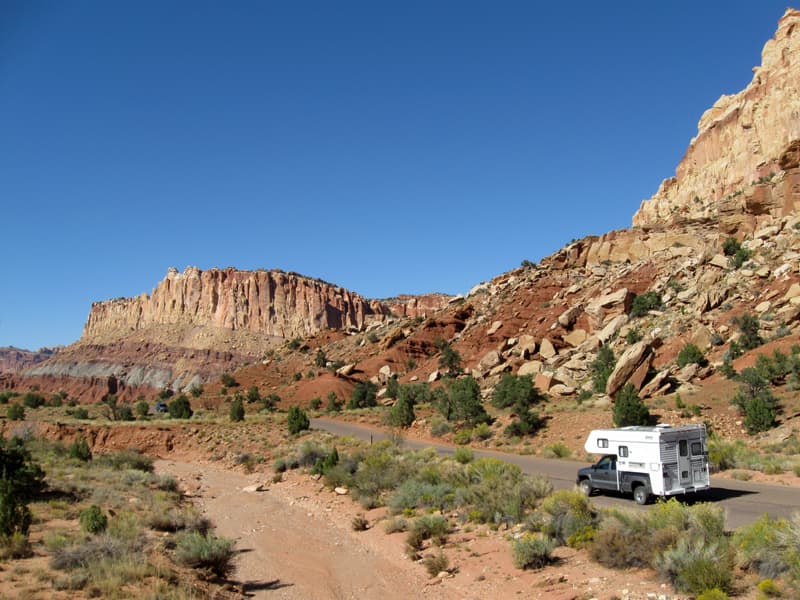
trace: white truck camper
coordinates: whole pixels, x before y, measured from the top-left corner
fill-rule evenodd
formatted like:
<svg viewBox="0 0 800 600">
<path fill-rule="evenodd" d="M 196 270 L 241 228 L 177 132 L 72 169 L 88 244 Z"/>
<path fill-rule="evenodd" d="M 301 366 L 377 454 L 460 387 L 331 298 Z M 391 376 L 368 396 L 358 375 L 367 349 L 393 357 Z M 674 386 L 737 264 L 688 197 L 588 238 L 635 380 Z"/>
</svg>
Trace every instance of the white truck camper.
<svg viewBox="0 0 800 600">
<path fill-rule="evenodd" d="M 595 465 L 578 470 L 577 483 L 585 493 L 590 494 L 595 491 L 608 490 L 631 493 L 638 504 L 646 504 L 652 496 L 663 497 L 709 489 L 710 483 L 705 424 L 679 426 L 659 425 L 653 427 L 645 426 L 633 426 L 621 428 L 592 430 L 583 446 L 588 453 L 604 455 Z"/>
</svg>

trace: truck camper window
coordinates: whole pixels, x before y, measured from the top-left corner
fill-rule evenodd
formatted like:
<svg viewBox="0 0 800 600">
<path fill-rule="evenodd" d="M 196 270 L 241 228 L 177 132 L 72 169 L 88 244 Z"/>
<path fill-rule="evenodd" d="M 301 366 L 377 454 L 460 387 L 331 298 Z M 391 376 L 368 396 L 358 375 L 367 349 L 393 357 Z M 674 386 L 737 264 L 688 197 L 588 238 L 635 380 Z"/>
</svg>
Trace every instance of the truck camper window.
<svg viewBox="0 0 800 600">
<path fill-rule="evenodd" d="M 685 440 L 680 440 L 679 443 L 679 452 L 680 456 L 684 457 L 688 456 L 688 442 Z"/>
<path fill-rule="evenodd" d="M 703 455 L 703 451 L 702 444 L 701 442 L 692 442 L 691 447 L 691 454 L 694 456 L 701 456 Z"/>
<path fill-rule="evenodd" d="M 628 447 L 626 446 L 619 446 L 618 451 L 619 458 L 620 457 L 628 457 Z"/>
<path fill-rule="evenodd" d="M 598 438 L 597 442 L 597 446 L 600 448 L 608 448 L 608 439 L 602 438 Z"/>
</svg>

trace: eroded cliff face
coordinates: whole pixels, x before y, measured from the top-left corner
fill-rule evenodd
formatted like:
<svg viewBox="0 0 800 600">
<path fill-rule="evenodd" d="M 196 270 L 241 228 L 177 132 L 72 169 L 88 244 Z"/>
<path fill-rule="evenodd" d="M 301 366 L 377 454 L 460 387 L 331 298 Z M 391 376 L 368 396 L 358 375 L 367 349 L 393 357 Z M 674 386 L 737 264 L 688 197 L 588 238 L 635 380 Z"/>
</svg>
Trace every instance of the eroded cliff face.
<svg viewBox="0 0 800 600">
<path fill-rule="evenodd" d="M 724 95 L 702 115 L 698 125 L 698 134 L 691 142 L 673 177 L 664 181 L 651 199 L 643 201 L 640 208 L 633 218 L 633 225 L 648 228 L 689 221 L 725 220 L 728 215 L 736 221 L 746 214 L 769 214 L 774 217 L 784 216 L 800 208 L 800 176 L 797 171 L 800 141 L 800 11 L 787 9 L 774 36 L 763 48 L 761 65 L 755 68 L 752 81 L 745 89 L 735 95 Z M 764 190 L 757 190 L 759 179 Z"/>
<path fill-rule="evenodd" d="M 116 299 L 93 304 L 81 338 L 83 342 L 101 343 L 122 338 L 134 332 L 161 325 L 212 328 L 286 338 L 307 336 L 325 329 L 362 329 L 370 318 L 388 314 L 388 309 L 379 303 L 367 300 L 357 294 L 321 281 L 282 271 L 241 271 L 233 269 L 214 269 L 203 271 L 193 266 L 181 273 L 172 268 L 149 296 L 145 294 L 132 298 Z"/>
</svg>

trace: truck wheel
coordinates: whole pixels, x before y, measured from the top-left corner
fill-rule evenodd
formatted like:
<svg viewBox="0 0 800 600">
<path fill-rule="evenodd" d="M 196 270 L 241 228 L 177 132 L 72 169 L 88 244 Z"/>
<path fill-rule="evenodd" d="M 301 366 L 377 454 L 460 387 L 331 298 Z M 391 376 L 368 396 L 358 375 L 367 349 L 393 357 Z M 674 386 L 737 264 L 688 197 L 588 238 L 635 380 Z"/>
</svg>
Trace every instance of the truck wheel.
<svg viewBox="0 0 800 600">
<path fill-rule="evenodd" d="M 637 485 L 633 490 L 633 496 L 636 503 L 640 505 L 644 505 L 648 503 L 649 499 L 649 493 L 644 485 Z"/>
<path fill-rule="evenodd" d="M 589 479 L 582 479 L 579 484 L 581 491 L 587 496 L 591 496 L 594 490 Z"/>
</svg>

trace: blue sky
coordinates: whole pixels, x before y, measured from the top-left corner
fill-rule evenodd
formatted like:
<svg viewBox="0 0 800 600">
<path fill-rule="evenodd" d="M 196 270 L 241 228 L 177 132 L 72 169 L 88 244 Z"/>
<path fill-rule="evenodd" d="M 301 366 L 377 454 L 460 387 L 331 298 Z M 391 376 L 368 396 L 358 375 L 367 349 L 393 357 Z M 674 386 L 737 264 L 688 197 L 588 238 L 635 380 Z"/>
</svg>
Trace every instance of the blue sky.
<svg viewBox="0 0 800 600">
<path fill-rule="evenodd" d="M 5 252 L 0 287 L 0 344 L 31 348 L 74 342 L 80 334 L 92 301 L 149 292 L 172 266 L 278 268 L 318 277 L 372 297 L 440 291 L 454 294 L 519 265 L 523 259 L 537 261 L 575 238 L 629 226 L 634 211 L 676 168 L 703 112 L 723 93 L 734 93 L 748 84 L 764 43 L 774 32 L 787 0 L 706 2 L 373 2 L 136 2 L 0 0 L 0 194 Z"/>
</svg>

